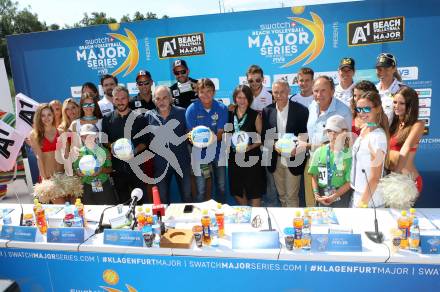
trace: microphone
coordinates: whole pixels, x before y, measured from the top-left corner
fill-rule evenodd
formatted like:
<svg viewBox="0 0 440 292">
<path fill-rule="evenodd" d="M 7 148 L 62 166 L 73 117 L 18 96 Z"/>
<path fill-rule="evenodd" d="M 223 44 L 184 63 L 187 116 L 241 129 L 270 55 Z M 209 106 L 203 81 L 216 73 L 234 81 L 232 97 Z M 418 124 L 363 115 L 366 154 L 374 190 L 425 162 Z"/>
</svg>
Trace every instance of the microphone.
<svg viewBox="0 0 440 292">
<path fill-rule="evenodd" d="M 162 221 L 162 216 L 165 216 L 165 208 L 163 204 L 161 203 L 159 191 L 157 186 L 155 186 L 152 188 L 153 200 L 153 204 L 152 211 L 153 215 L 157 215 L 159 220 Z"/>
<path fill-rule="evenodd" d="M 267 219 L 268 225 L 268 229 L 262 230 L 260 231 L 275 231 L 272 226 L 271 218 L 267 207 L 265 207 L 265 209 L 267 213 Z"/>
<path fill-rule="evenodd" d="M 109 206 L 105 208 L 104 208 L 100 216 L 100 217 L 97 228 L 95 230 L 95 234 L 101 233 L 105 230 L 103 229 L 111 229 L 111 225 L 109 224 L 104 224 L 102 223 L 103 221 L 105 211 L 112 208 L 116 207 L 120 204 L 117 204 Z M 128 200 L 124 202 L 122 203 L 124 204 L 128 202 Z"/>
<path fill-rule="evenodd" d="M 126 214 L 126 218 L 130 216 L 130 214 L 134 214 L 137 202 L 141 200 L 143 196 L 143 192 L 142 189 L 138 188 L 136 188 L 132 190 L 131 195 L 131 202 L 129 206 L 129 209 Z"/>
<path fill-rule="evenodd" d="M 374 219 L 375 231 L 366 231 L 365 233 L 367 237 L 371 240 L 376 243 L 381 243 L 385 240 L 384 239 L 383 233 L 379 231 L 376 211 L 376 207 L 373 198 L 373 194 L 371 191 L 370 185 L 368 179 L 365 169 L 362 169 L 362 173 L 363 173 L 366 179 L 368 189 L 371 196 L 370 200 L 371 200 L 373 206 L 374 212 Z"/>
</svg>

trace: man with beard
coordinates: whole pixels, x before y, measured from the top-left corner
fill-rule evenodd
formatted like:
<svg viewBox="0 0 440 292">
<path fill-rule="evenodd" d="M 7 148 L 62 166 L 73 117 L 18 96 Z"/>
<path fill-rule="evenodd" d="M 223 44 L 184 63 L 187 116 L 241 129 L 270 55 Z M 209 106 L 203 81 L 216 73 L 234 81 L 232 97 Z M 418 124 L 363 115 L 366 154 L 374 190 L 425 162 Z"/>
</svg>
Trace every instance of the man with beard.
<svg viewBox="0 0 440 292">
<path fill-rule="evenodd" d="M 106 115 L 103 119 L 102 126 L 102 131 L 108 136 L 108 142 L 110 146 L 119 139 L 126 138 L 131 141 L 134 148 L 133 153 L 133 157 L 142 152 L 146 149 L 148 142 L 147 135 L 143 135 L 139 137 L 133 138 L 147 126 L 146 120 L 142 115 L 132 111 L 129 106 L 129 92 L 124 86 L 116 86 L 112 93 L 113 99 L 116 109 L 112 112 Z M 119 197 L 119 202 L 122 203 L 130 199 L 131 193 L 134 188 L 141 188 L 144 194 L 142 201 L 140 202 L 147 203 L 147 190 L 146 185 L 136 174 L 128 162 L 119 159 L 113 155 L 112 158 L 112 165 L 114 170 L 113 177 L 116 191 Z M 124 129 L 127 121 L 132 121 L 131 130 L 125 137 Z M 142 166 L 140 165 L 139 172 L 142 173 Z"/>
<path fill-rule="evenodd" d="M 118 85 L 118 81 L 116 77 L 108 74 L 102 76 L 100 82 L 104 92 L 104 95 L 102 99 L 98 102 L 101 112 L 103 116 L 109 113 L 114 111 L 113 97 L 112 92 L 114 88 Z"/>
<path fill-rule="evenodd" d="M 260 113 L 262 112 L 263 108 L 273 103 L 272 95 L 263 85 L 264 80 L 264 76 L 263 71 L 261 67 L 257 65 L 251 65 L 246 73 L 247 81 L 252 92 L 254 98 L 252 103 L 250 107 Z"/>
<path fill-rule="evenodd" d="M 193 102 L 198 99 L 195 91 L 196 83 L 197 85 L 197 80 L 190 77 L 189 76 L 190 71 L 185 60 L 175 60 L 172 67 L 174 76 L 175 75 L 177 82 L 172 85 L 170 89 L 175 100 L 175 105 L 182 107 L 186 109 Z"/>
</svg>

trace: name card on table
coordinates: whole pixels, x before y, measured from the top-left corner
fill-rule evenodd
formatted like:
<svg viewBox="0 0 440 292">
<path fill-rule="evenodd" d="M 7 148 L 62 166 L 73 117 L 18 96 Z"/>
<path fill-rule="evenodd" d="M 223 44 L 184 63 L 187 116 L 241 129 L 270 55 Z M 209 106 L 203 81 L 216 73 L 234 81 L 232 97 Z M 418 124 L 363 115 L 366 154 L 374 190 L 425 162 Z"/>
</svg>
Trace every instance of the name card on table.
<svg viewBox="0 0 440 292">
<path fill-rule="evenodd" d="M 421 252 L 424 254 L 439 254 L 440 252 L 440 236 L 430 235 L 422 235 L 420 236 L 420 240 Z"/>
<path fill-rule="evenodd" d="M 84 241 L 84 228 L 70 227 L 68 228 L 48 228 L 47 233 L 47 242 L 56 243 L 83 243 Z"/>
<path fill-rule="evenodd" d="M 232 249 L 276 249 L 280 248 L 279 235 L 278 231 L 274 230 L 274 231 L 249 232 L 232 232 Z"/>
<path fill-rule="evenodd" d="M 3 225 L 0 235 L 1 239 L 17 241 L 31 242 L 35 242 L 37 229 L 36 227 L 24 226 L 19 226 Z"/>
<path fill-rule="evenodd" d="M 141 231 L 127 230 L 121 230 L 105 229 L 104 232 L 104 244 L 110 244 L 114 245 L 127 246 L 142 247 L 144 242 L 143 236 Z"/>
<path fill-rule="evenodd" d="M 312 234 L 311 249 L 313 251 L 324 252 L 322 251 L 339 252 L 362 252 L 362 242 L 360 234 Z"/>
</svg>

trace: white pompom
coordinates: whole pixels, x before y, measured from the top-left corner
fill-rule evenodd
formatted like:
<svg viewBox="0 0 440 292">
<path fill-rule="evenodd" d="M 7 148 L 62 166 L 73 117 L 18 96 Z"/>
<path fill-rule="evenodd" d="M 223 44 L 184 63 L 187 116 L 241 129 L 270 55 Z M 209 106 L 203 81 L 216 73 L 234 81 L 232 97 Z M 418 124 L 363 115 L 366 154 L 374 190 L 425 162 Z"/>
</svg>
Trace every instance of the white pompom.
<svg viewBox="0 0 440 292">
<path fill-rule="evenodd" d="M 413 206 L 418 196 L 418 191 L 415 182 L 411 176 L 406 174 L 392 173 L 380 179 L 377 189 L 382 193 L 384 201 L 386 206 L 393 208 L 400 209 L 407 209 Z"/>
</svg>

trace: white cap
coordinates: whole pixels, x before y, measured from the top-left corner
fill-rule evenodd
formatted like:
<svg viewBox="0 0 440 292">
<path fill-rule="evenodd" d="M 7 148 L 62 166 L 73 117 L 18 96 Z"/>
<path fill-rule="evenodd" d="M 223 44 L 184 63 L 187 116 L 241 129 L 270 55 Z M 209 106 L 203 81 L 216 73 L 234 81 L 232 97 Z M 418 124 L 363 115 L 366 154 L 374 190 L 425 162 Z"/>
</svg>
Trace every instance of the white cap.
<svg viewBox="0 0 440 292">
<path fill-rule="evenodd" d="M 342 116 L 338 115 L 333 115 L 335 116 L 331 116 L 327 121 L 325 126 L 325 130 L 331 130 L 338 133 L 345 129 L 346 130 L 348 130 L 348 126 L 345 121 L 345 120 Z"/>
<path fill-rule="evenodd" d="M 87 135 L 96 135 L 100 132 L 99 131 L 95 125 L 91 124 L 85 124 L 81 126 L 80 131 L 80 136 Z"/>
</svg>

